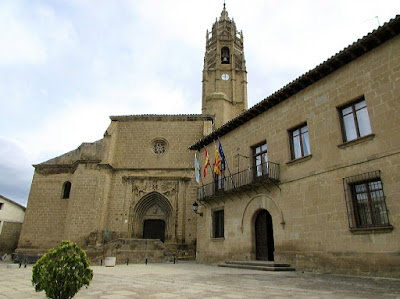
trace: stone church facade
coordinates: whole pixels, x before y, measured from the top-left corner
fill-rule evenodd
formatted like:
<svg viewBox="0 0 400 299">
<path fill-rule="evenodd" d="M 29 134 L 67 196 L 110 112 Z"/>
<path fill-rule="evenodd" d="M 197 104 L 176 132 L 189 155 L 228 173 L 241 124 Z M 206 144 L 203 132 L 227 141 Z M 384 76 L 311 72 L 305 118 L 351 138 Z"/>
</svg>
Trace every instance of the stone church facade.
<svg viewBox="0 0 400 299">
<path fill-rule="evenodd" d="M 276 92 L 251 108 L 247 110 L 247 75 L 242 34 L 224 8 L 220 17 L 213 25 L 211 32 L 207 32 L 203 74 L 202 114 L 186 115 L 142 115 L 110 116 L 111 122 L 102 139 L 93 143 L 83 143 L 78 149 L 36 165 L 23 226 L 17 250 L 18 255 L 42 253 L 68 239 L 85 248 L 93 261 L 111 254 L 121 263 L 128 258 L 133 262 L 143 262 L 145 258 L 155 261 L 164 261 L 183 252 L 196 257 L 196 262 L 213 264 L 229 260 L 266 260 L 291 264 L 298 269 L 400 277 L 400 235 L 397 228 L 400 223 L 399 186 L 400 140 L 399 136 L 400 52 L 400 20 L 399 16 Z M 213 165 L 215 146 L 221 142 L 227 163 L 219 177 L 209 171 L 199 185 L 196 181 L 194 170 L 194 151 L 203 167 L 206 147 Z M 198 215 L 193 212 L 193 202 L 199 202 Z"/>
</svg>

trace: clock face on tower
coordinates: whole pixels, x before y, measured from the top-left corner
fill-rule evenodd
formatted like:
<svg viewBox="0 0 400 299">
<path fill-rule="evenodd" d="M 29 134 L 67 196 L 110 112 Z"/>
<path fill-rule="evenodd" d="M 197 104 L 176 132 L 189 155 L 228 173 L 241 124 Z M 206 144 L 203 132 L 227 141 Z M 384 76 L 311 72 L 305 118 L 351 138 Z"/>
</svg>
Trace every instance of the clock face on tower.
<svg viewBox="0 0 400 299">
<path fill-rule="evenodd" d="M 225 73 L 224 72 L 221 76 L 221 79 L 225 81 L 229 80 L 229 75 Z"/>
</svg>

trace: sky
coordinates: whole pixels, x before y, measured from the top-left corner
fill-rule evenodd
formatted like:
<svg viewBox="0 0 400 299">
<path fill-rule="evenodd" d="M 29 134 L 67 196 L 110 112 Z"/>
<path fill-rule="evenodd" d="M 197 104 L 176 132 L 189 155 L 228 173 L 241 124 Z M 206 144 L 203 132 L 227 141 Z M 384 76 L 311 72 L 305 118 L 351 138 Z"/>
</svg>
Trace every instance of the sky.
<svg viewBox="0 0 400 299">
<path fill-rule="evenodd" d="M 34 170 L 33 166 L 77 148 L 83 142 L 92 142 L 101 139 L 110 122 L 109 115 L 161 114 L 201 114 L 201 84 L 206 32 L 220 15 L 223 7 L 223 0 L 116 0 L 112 1 L 102 0 L 0 0 L 0 195 L 26 206 Z M 400 13 L 400 0 L 338 0 L 334 1 L 306 0 L 249 0 L 226 0 L 226 7 L 230 18 L 234 18 L 238 31 L 243 30 L 245 56 L 248 75 L 248 92 L 249 108 L 375 29 Z"/>
</svg>

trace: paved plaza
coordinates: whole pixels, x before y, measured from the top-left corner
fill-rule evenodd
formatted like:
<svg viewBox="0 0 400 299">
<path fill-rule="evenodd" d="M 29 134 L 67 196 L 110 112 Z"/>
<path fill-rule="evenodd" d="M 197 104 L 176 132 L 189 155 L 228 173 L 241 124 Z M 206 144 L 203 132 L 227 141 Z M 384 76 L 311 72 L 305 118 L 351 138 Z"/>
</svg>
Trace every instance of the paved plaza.
<svg viewBox="0 0 400 299">
<path fill-rule="evenodd" d="M 117 298 L 400 298 L 400 279 L 373 278 L 294 272 L 269 272 L 215 267 L 185 262 L 175 264 L 143 264 L 117 265 L 116 267 L 92 266 L 94 277 L 89 287 L 81 289 L 75 298 L 81 299 L 86 298 L 108 299 Z M 0 298 L 45 298 L 44 292 L 36 293 L 31 283 L 32 264 L 25 268 L 7 268 L 8 264 L 3 262 L 0 266 Z"/>
</svg>

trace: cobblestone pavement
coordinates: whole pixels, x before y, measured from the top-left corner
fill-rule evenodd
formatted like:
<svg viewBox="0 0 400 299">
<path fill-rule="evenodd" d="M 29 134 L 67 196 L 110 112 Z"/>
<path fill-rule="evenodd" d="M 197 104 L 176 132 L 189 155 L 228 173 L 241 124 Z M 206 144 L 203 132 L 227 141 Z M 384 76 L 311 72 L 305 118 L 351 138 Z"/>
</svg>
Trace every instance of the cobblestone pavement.
<svg viewBox="0 0 400 299">
<path fill-rule="evenodd" d="M 269 272 L 215 267 L 186 262 L 174 264 L 143 264 L 119 265 L 111 267 L 92 266 L 94 277 L 88 289 L 82 288 L 74 298 L 80 299 L 85 298 L 111 299 L 116 298 L 400 298 L 400 279 L 371 278 L 325 274 L 318 274 L 295 272 Z M 45 298 L 44 292 L 36 293 L 31 283 L 32 265 L 28 265 L 27 268 L 7 268 L 8 263 L 0 263 L 0 298 Z"/>
</svg>

